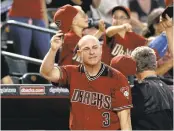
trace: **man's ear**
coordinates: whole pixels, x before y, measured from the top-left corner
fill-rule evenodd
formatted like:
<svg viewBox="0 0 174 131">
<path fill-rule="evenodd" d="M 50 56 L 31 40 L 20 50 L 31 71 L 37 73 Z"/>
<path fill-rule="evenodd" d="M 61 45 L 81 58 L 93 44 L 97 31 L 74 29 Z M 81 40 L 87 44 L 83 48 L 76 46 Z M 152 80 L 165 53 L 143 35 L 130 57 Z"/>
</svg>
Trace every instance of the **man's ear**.
<svg viewBox="0 0 174 131">
<path fill-rule="evenodd" d="M 77 50 L 77 57 L 79 58 L 79 62 L 82 63 L 83 63 L 82 52 L 81 50 Z"/>
<path fill-rule="evenodd" d="M 103 47 L 102 46 L 104 45 L 100 45 L 101 54 L 102 56 L 103 51 L 102 53 L 103 49 L 102 51 Z"/>
<path fill-rule="evenodd" d="M 82 54 L 81 50 L 77 50 L 77 56 L 80 57 L 81 57 L 81 52 Z"/>
</svg>

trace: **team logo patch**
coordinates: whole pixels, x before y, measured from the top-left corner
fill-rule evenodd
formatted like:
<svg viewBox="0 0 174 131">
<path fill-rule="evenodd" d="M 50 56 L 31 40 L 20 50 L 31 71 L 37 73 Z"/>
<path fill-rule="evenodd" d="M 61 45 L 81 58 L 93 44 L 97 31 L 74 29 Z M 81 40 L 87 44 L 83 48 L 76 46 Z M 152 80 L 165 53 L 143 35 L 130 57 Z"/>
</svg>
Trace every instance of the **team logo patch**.
<svg viewBox="0 0 174 131">
<path fill-rule="evenodd" d="M 122 87 L 120 90 L 127 99 L 129 99 L 129 87 L 125 86 L 127 87 Z"/>
</svg>

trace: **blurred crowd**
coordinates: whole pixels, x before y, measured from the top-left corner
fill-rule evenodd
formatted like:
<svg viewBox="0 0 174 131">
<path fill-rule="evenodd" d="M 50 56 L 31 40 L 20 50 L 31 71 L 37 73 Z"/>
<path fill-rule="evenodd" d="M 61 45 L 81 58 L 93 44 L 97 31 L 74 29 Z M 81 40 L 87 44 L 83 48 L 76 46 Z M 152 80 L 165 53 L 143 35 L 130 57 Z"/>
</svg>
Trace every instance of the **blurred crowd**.
<svg viewBox="0 0 174 131">
<path fill-rule="evenodd" d="M 104 47 L 103 54 L 103 62 L 109 65 L 112 58 L 121 55 L 130 55 L 131 53 L 136 47 L 145 45 L 150 47 L 156 51 L 158 66 L 156 70 L 158 75 L 162 76 L 167 79 L 173 79 L 173 60 L 172 51 L 169 44 L 170 39 L 166 32 L 166 24 L 161 20 L 169 18 L 168 21 L 173 16 L 172 12 L 168 13 L 169 16 L 162 16 L 162 14 L 168 6 L 172 5 L 173 10 L 172 0 L 64 0 L 60 1 L 56 0 L 6 0 L 1 0 L 1 27 L 6 21 L 12 20 L 49 29 L 56 31 L 60 29 L 59 24 L 66 24 L 63 26 L 68 26 L 67 21 L 71 21 L 67 13 L 61 16 L 62 22 L 56 25 L 55 16 L 56 11 L 64 5 L 69 4 L 76 7 L 81 13 L 80 17 L 84 18 L 84 26 L 82 19 L 78 27 L 73 27 L 71 34 L 74 33 L 73 38 L 73 42 L 68 42 L 72 40 L 65 37 L 64 40 L 66 41 L 64 47 L 58 51 L 55 62 L 61 65 L 72 64 L 79 64 L 73 59 L 78 59 L 75 55 L 74 50 L 79 39 L 84 35 L 88 34 L 96 36 L 100 40 Z M 6 48 L 2 45 L 1 49 L 7 51 L 25 56 L 37 58 L 42 60 L 50 47 L 50 40 L 53 34 L 42 32 L 35 30 L 14 25 L 10 25 L 2 29 L 2 40 L 5 39 Z M 21 66 L 21 70 L 26 67 L 25 71 L 39 73 L 39 67 L 26 62 L 25 66 Z M 7 72 L 2 74 L 4 74 L 15 75 L 7 69 L 11 64 L 7 62 L 7 66 L 1 66 L 1 70 Z M 129 74 L 128 77 L 131 84 L 134 79 L 133 74 Z M 5 57 L 7 60 L 3 58 L 1 62 L 3 63 L 9 59 Z M 7 44 L 10 39 L 13 44 Z M 4 75 L 0 77 L 3 83 L 3 79 Z M 124 68 L 124 70 L 129 70 L 128 68 Z M 65 34 L 68 34 L 65 30 Z"/>
</svg>

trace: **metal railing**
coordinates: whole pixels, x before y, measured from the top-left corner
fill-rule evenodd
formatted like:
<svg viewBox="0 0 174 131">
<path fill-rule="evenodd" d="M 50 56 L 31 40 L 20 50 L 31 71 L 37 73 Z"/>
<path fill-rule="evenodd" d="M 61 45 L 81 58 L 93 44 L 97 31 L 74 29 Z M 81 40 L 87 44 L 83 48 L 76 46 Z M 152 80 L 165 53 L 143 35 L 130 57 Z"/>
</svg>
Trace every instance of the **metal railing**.
<svg viewBox="0 0 174 131">
<path fill-rule="evenodd" d="M 45 28 L 37 26 L 24 23 L 13 20 L 8 20 L 7 22 L 3 23 L 2 28 L 1 26 L 1 31 L 4 31 L 7 25 L 13 25 L 26 28 L 35 30 L 43 32 L 52 34 L 56 34 L 57 31 L 50 29 Z"/>
<path fill-rule="evenodd" d="M 33 25 L 31 25 L 24 23 L 12 20 L 8 20 L 7 22 L 3 23 L 3 26 L 2 24 L 1 29 L 2 33 L 8 25 L 13 25 L 26 28 L 35 30 L 43 32 L 52 34 L 56 34 L 57 31 L 50 29 L 45 28 Z M 25 60 L 25 61 L 33 63 L 39 65 L 42 63 L 42 60 L 30 57 L 17 54 L 5 51 L 1 51 L 1 54 L 5 56 L 11 57 L 17 59 Z M 54 65 L 57 66 L 57 64 Z"/>
<path fill-rule="evenodd" d="M 35 63 L 33 64 L 41 65 L 41 64 L 43 60 L 38 59 L 30 57 L 17 54 L 5 51 L 1 51 L 1 54 L 5 56 L 11 57 L 17 59 L 24 60 L 28 62 Z M 56 66 L 59 65 L 55 63 L 54 65 Z"/>
</svg>

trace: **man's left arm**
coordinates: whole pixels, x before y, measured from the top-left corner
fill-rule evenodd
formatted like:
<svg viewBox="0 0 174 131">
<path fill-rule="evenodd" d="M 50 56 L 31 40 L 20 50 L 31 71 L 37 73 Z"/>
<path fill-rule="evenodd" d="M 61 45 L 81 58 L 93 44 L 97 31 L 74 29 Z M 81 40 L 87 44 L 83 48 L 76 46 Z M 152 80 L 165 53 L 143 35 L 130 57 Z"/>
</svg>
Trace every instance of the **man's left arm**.
<svg viewBox="0 0 174 131">
<path fill-rule="evenodd" d="M 121 130 L 132 130 L 131 122 L 130 115 L 130 109 L 127 109 L 119 111 L 118 110 L 117 114 L 119 118 L 120 122 Z"/>
<path fill-rule="evenodd" d="M 117 112 L 117 113 L 120 123 L 121 130 L 132 130 L 130 114 L 130 109 L 133 107 L 132 102 L 131 89 L 128 83 L 128 82 L 127 78 L 123 75 L 124 74 L 118 73 L 119 79 L 119 88 L 115 88 L 115 90 L 113 89 L 111 93 L 113 95 L 112 98 L 112 110 Z"/>
</svg>

